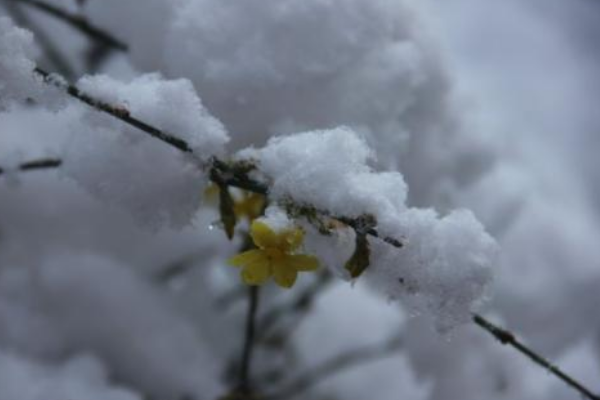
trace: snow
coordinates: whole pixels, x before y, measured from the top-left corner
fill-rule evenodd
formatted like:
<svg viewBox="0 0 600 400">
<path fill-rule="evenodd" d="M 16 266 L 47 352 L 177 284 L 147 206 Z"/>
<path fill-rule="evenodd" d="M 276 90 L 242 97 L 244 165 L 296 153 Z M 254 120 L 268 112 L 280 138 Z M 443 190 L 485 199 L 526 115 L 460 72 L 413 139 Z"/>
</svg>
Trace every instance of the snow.
<svg viewBox="0 0 600 400">
<path fill-rule="evenodd" d="M 469 321 L 471 313 L 483 299 L 491 282 L 498 251 L 495 241 L 469 211 L 457 210 L 441 218 L 433 210 L 409 208 L 405 204 L 408 188 L 399 172 L 375 172 L 366 163 L 373 158 L 372 152 L 361 137 L 348 128 L 341 127 L 333 130 L 308 132 L 272 138 L 263 149 L 250 149 L 239 153 L 238 157 L 254 160 L 270 184 L 270 196 L 275 201 L 313 207 L 334 216 L 355 218 L 364 215 L 375 216 L 381 237 L 393 237 L 405 245 L 400 249 L 378 239 L 372 239 L 371 267 L 367 270 L 375 289 L 391 299 L 401 299 L 414 314 L 423 313 L 433 316 L 439 329 L 446 330 Z M 326 246 L 314 245 L 318 239 L 312 240 L 312 249 L 319 257 L 321 252 L 336 275 L 346 277 L 342 263 L 332 258 L 327 248 L 331 246 L 345 253 L 343 244 L 344 234 L 335 233 Z"/>
<path fill-rule="evenodd" d="M 209 181 L 203 164 L 212 156 L 220 154 L 228 138 L 223 126 L 206 111 L 189 82 L 185 80 L 168 81 L 154 74 L 139 77 L 127 83 L 114 80 L 106 76 L 84 77 L 79 84 L 81 89 L 103 101 L 121 107 L 132 116 L 139 118 L 187 142 L 193 151 L 193 154 L 184 154 L 159 140 L 110 116 L 88 109 L 83 117 L 71 125 L 72 139 L 66 153 L 65 174 L 74 179 L 93 195 L 101 200 L 127 210 L 140 224 L 154 230 L 166 225 L 177 229 L 190 224 L 195 213 L 201 204 L 203 191 Z"/>
<path fill-rule="evenodd" d="M 469 321 L 473 311 L 485 298 L 490 287 L 499 251 L 498 246 L 493 238 L 486 233 L 482 225 L 478 222 L 469 210 L 457 210 L 443 217 L 439 217 L 433 210 L 410 209 L 396 218 L 380 222 L 379 232 L 389 236 L 403 239 L 404 247 L 399 249 L 372 239 L 372 265 L 367 274 L 375 288 L 383 292 L 391 299 L 400 299 L 413 314 L 427 313 L 434 316 L 437 328 L 443 332 Z"/>
<path fill-rule="evenodd" d="M 65 355 L 92 352 L 109 366 L 112 375 L 160 398 L 176 399 L 183 395 L 193 395 L 219 392 L 218 374 L 214 368 L 218 365 L 210 349 L 202 345 L 195 328 L 175 306 L 173 300 L 134 272 L 126 265 L 91 254 L 56 254 L 33 268 L 6 268 L 0 278 L 0 285 L 3 289 L 0 304 L 0 320 L 7 326 L 2 335 L 3 342 L 35 356 L 54 360 Z"/>
<path fill-rule="evenodd" d="M 141 396 L 130 390 L 110 383 L 106 367 L 95 357 L 88 355 L 82 355 L 74 357 L 65 362 L 59 364 L 43 363 L 9 351 L 0 351 L 0 398 L 4 400 L 11 400 L 15 399 L 26 400 L 63 399 L 98 400 L 142 400 Z"/>
<path fill-rule="evenodd" d="M 397 212 L 403 209 L 406 196 L 407 188 L 400 173 L 390 172 L 379 174 L 372 171 L 366 162 L 374 156 L 366 143 L 358 134 L 345 126 L 331 130 L 307 132 L 273 138 L 263 149 L 243 151 L 239 154 L 240 158 L 257 159 L 260 171 L 266 175 L 270 182 L 270 195 L 273 199 L 281 201 L 291 198 L 295 202 L 302 205 L 310 205 L 334 215 L 354 217 L 367 213 L 376 215 Z"/>
<path fill-rule="evenodd" d="M 10 19 L 6 17 L 0 16 L 0 110 L 7 107 L 12 101 L 23 101 L 37 92 L 39 88 L 34 78 L 33 72 L 35 65 L 33 59 L 36 53 L 33 41 L 33 36 L 29 31 L 16 27 Z"/>
</svg>

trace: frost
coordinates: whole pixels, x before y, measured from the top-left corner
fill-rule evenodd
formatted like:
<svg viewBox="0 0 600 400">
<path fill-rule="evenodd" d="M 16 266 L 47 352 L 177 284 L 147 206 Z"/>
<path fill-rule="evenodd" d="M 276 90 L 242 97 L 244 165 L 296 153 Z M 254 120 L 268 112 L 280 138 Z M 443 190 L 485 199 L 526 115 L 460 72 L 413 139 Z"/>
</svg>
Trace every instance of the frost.
<svg viewBox="0 0 600 400">
<path fill-rule="evenodd" d="M 71 127 L 73 137 L 67 153 L 64 171 L 93 195 L 110 204 L 116 205 L 130 212 L 140 224 L 155 229 L 165 225 L 180 227 L 188 224 L 201 203 L 203 190 L 208 179 L 201 165 L 213 155 L 221 153 L 228 138 L 223 126 L 205 110 L 189 82 L 185 80 L 165 81 L 157 75 L 144 75 L 126 84 L 104 76 L 84 78 L 80 83 L 82 90 L 119 108 L 123 112 L 152 124 L 160 129 L 186 141 L 193 150 L 193 154 L 183 154 L 178 150 L 110 116 L 103 115 L 93 110 L 88 110 L 83 118 Z"/>
<path fill-rule="evenodd" d="M 496 260 L 498 249 L 496 242 L 486 233 L 481 225 L 469 211 L 459 210 L 441 218 L 432 210 L 411 209 L 393 218 L 380 222 L 379 229 L 380 233 L 401 239 L 405 245 L 399 249 L 376 240 L 371 240 L 372 252 L 372 265 L 367 271 L 367 276 L 372 282 L 374 287 L 386 294 L 391 299 L 401 299 L 415 313 L 431 313 L 436 319 L 436 325 L 441 330 L 446 330 L 469 320 L 472 309 L 485 295 L 492 278 L 492 268 Z"/>
</svg>

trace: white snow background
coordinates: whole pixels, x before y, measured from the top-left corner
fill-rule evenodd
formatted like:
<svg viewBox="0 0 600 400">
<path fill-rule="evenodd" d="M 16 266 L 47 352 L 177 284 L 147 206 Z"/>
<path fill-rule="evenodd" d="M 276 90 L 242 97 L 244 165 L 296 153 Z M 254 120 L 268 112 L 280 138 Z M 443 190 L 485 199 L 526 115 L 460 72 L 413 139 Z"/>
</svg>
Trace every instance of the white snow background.
<svg viewBox="0 0 600 400">
<path fill-rule="evenodd" d="M 378 215 L 382 229 L 420 243 L 398 257 L 377 245 L 372 271 L 353 285 L 338 279 L 316 298 L 314 308 L 295 326 L 295 315 L 284 316 L 280 325 L 292 327 L 285 352 L 262 347 L 255 359 L 256 374 L 282 370 L 289 379 L 335 356 L 400 335 L 401 350 L 332 375 L 296 399 L 501 399 L 564 400 L 580 398 L 575 392 L 474 326 L 464 323 L 473 305 L 514 332 L 594 390 L 600 391 L 600 291 L 600 165 L 599 74 L 600 4 L 595 0 L 429 0 L 425 1 L 371 0 L 145 0 L 88 0 L 82 10 L 72 0 L 46 0 L 73 12 L 82 12 L 93 22 L 129 44 L 129 54 L 115 53 L 90 77 L 82 60 L 89 43 L 79 33 L 39 11 L 0 1 L 0 164 L 7 172 L 0 177 L 0 400 L 213 400 L 232 387 L 226 371 L 239 356 L 246 304 L 238 299 L 223 307 L 222 298 L 240 286 L 236 271 L 224 262 L 236 249 L 214 225 L 216 211 L 200 205 L 207 178 L 194 165 L 212 155 L 242 150 L 237 157 L 256 157 L 273 178 L 275 198 L 289 195 L 350 216 L 365 208 Z M 36 41 L 36 34 L 54 41 L 73 66 L 80 86 L 186 138 L 194 146 L 195 158 L 185 157 L 125 126 L 47 91 L 27 72 L 31 57 L 47 68 L 53 65 Z M 306 247 L 334 270 L 351 254 L 352 236 L 325 240 L 308 231 Z M 263 292 L 263 309 L 285 302 L 315 278 L 306 273 L 289 293 L 270 285 Z M 61 170 L 18 173 L 13 167 L 24 160 L 52 156 L 65 158 Z M 166 282 L 159 278 L 164 269 L 181 261 L 191 266 L 182 277 Z M 418 286 L 418 297 L 405 294 L 392 284 L 400 276 Z M 16 31 L 5 17 L 35 25 L 37 32 Z M 500 250 L 493 266 L 477 261 L 492 259 L 496 249 L 483 228 L 497 241 Z M 22 105 L 26 97 L 40 98 L 40 108 Z M 302 132 L 298 135 L 269 141 L 270 137 Z M 395 268 L 397 264 L 424 268 Z"/>
</svg>

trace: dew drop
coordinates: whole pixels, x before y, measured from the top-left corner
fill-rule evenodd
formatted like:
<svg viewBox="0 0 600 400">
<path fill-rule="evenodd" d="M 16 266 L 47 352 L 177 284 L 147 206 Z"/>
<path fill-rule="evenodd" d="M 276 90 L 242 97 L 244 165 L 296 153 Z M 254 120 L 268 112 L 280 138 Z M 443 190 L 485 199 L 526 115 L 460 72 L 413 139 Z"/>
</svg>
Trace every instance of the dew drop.
<svg viewBox="0 0 600 400">
<path fill-rule="evenodd" d="M 219 230 L 224 230 L 224 224 L 219 220 L 215 220 L 209 224 L 208 228 L 210 231 Z"/>
</svg>

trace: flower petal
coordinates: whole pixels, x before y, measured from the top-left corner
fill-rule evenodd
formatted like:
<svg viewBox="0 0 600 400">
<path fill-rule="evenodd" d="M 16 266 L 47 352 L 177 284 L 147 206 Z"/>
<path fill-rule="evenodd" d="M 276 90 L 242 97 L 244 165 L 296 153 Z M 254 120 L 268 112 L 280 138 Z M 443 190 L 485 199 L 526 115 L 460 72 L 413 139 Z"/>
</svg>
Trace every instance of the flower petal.
<svg viewBox="0 0 600 400">
<path fill-rule="evenodd" d="M 257 249 L 253 249 L 236 255 L 232 257 L 228 260 L 229 264 L 238 267 L 252 264 L 258 262 L 268 263 L 268 259 L 262 250 Z"/>
<path fill-rule="evenodd" d="M 242 279 L 246 284 L 251 285 L 259 285 L 264 283 L 271 275 L 271 269 L 268 263 L 261 262 L 258 262 L 245 266 L 240 273 Z"/>
<path fill-rule="evenodd" d="M 288 255 L 285 260 L 286 265 L 295 269 L 298 271 L 313 271 L 319 268 L 319 262 L 317 258 L 313 256 L 309 255 Z"/>
<path fill-rule="evenodd" d="M 256 220 L 252 222 L 251 229 L 251 236 L 254 242 L 258 247 L 262 249 L 269 248 L 277 248 L 279 243 L 279 239 L 276 234 L 268 225 L 263 222 Z"/>
<path fill-rule="evenodd" d="M 292 287 L 295 282 L 297 277 L 297 273 L 296 269 L 292 268 L 292 267 L 285 264 L 277 264 L 273 266 L 273 271 L 275 282 L 282 287 L 287 288 Z"/>
<path fill-rule="evenodd" d="M 290 253 L 294 251 L 302 244 L 304 237 L 304 231 L 299 228 L 296 228 L 285 231 L 282 235 L 281 242 L 280 246 L 282 251 L 285 253 Z"/>
</svg>

